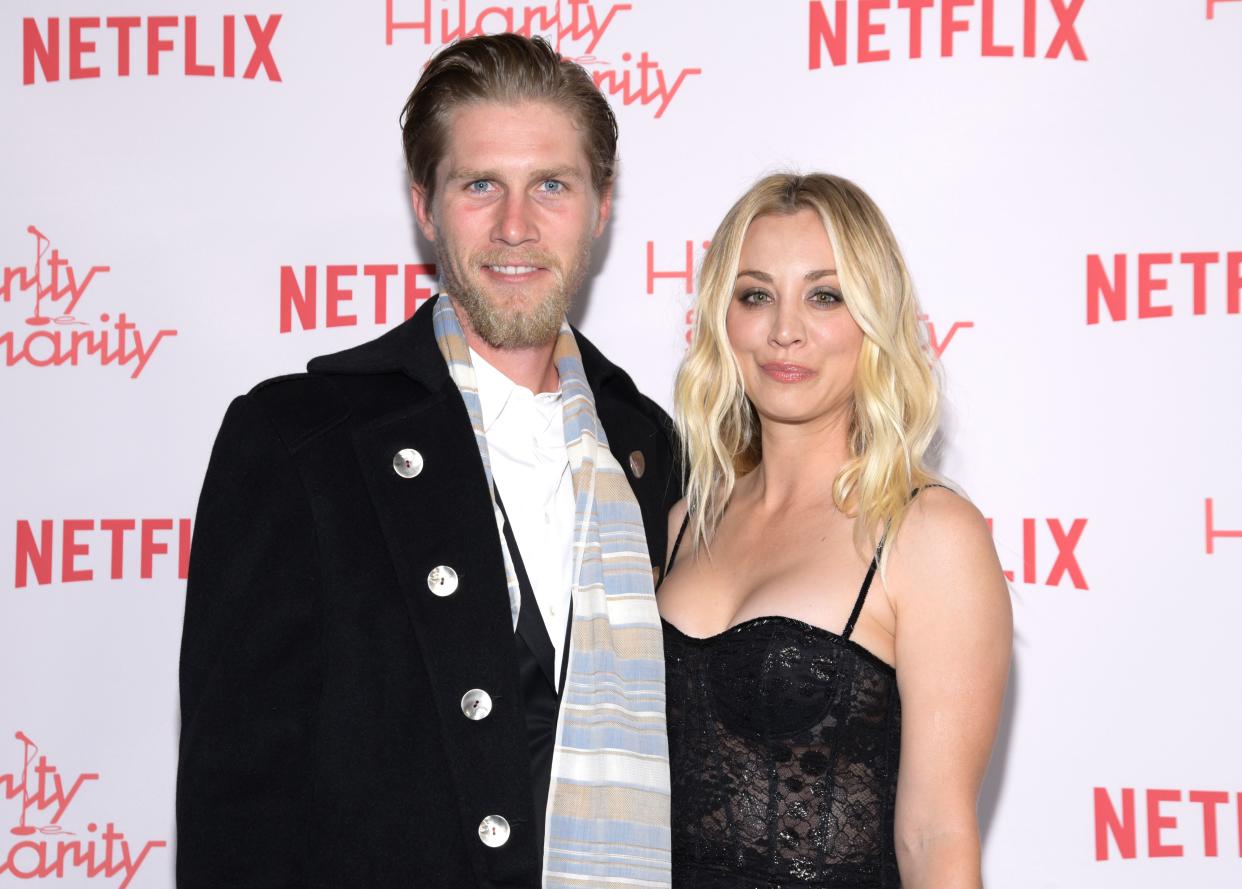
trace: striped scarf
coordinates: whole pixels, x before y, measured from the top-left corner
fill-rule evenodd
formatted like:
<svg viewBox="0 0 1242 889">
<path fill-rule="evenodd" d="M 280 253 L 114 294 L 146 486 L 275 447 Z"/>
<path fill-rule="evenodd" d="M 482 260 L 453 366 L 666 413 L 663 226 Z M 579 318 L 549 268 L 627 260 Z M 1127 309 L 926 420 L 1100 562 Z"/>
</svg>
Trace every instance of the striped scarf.
<svg viewBox="0 0 1242 889">
<path fill-rule="evenodd" d="M 665 715 L 665 687 L 662 636 L 641 512 L 624 473 L 610 451 L 572 329 L 563 321 L 554 351 L 562 395 L 565 437 L 576 503 L 572 597 L 573 611 L 567 674 L 562 691 L 552 765 L 545 835 L 543 886 L 547 889 L 662 887 L 670 886 L 670 785 Z M 441 294 L 434 307 L 433 322 L 437 342 L 467 408 L 497 515 L 493 480 L 475 376 L 465 338 L 449 296 Z M 512 620 L 516 627 L 521 597 L 511 556 L 502 542 Z"/>
</svg>

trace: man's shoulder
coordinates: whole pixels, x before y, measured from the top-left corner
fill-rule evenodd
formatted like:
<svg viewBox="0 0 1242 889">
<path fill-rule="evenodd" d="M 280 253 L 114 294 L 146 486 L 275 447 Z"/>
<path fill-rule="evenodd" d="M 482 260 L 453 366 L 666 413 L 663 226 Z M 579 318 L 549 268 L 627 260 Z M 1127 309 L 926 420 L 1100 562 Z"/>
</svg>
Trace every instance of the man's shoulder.
<svg viewBox="0 0 1242 889">
<path fill-rule="evenodd" d="M 575 333 L 587 378 L 598 399 L 603 398 L 617 401 L 641 412 L 658 425 L 671 427 L 671 420 L 658 403 L 640 391 L 629 374 L 619 365 L 611 361 L 588 338 L 575 328 Z"/>
<path fill-rule="evenodd" d="M 253 386 L 247 393 L 235 400 L 233 413 L 248 412 L 255 420 L 268 423 L 291 450 L 296 450 L 300 445 L 346 420 L 351 412 L 347 401 L 333 381 L 326 375 L 310 373 L 294 373 L 266 379 Z"/>
</svg>

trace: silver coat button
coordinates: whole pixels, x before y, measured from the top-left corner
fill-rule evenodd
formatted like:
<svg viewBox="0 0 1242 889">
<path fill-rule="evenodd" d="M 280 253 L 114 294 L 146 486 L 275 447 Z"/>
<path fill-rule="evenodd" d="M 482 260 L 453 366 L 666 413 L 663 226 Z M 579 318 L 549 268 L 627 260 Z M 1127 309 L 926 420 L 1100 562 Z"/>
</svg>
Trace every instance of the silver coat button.
<svg viewBox="0 0 1242 889">
<path fill-rule="evenodd" d="M 504 817 L 497 815 L 489 815 L 483 819 L 479 826 L 479 837 L 486 846 L 493 848 L 498 848 L 506 843 L 510 834 L 510 825 Z"/>
<path fill-rule="evenodd" d="M 396 453 L 393 458 L 393 468 L 398 475 L 403 478 L 413 478 L 420 474 L 424 466 L 424 461 L 419 451 L 409 448 L 404 448 Z"/>
<path fill-rule="evenodd" d="M 427 576 L 427 586 L 433 594 L 443 597 L 453 594 L 458 588 L 458 576 L 454 569 L 448 566 L 441 565 L 432 569 Z"/>
<path fill-rule="evenodd" d="M 645 457 L 641 451 L 635 450 L 629 456 L 629 464 L 632 474 L 636 479 L 640 479 L 643 475 L 645 471 Z"/>
<path fill-rule="evenodd" d="M 472 689 L 465 694 L 461 700 L 461 710 L 468 719 L 476 721 L 486 718 L 492 709 L 492 700 L 486 691 L 479 689 Z"/>
</svg>

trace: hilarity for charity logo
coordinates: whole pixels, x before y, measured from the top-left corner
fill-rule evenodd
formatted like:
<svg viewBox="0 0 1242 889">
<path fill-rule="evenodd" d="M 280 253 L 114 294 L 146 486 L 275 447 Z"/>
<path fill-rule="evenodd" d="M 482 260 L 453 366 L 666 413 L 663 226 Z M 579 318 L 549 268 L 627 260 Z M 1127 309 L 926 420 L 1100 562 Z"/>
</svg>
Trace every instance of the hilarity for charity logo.
<svg viewBox="0 0 1242 889">
<path fill-rule="evenodd" d="M 501 32 L 545 37 L 560 55 L 586 67 L 598 89 L 618 104 L 652 109 L 654 119 L 662 117 L 689 77 L 703 74 L 702 67 L 669 68 L 645 49 L 636 53 L 632 47 L 618 55 L 600 45 L 620 14 L 634 11 L 634 3 L 600 2 L 596 0 L 557 0 L 553 3 L 484 4 L 478 0 L 385 0 L 386 44 L 392 46 L 397 35 L 405 31 L 420 34 L 424 45 L 445 44 L 472 36 Z"/>
<path fill-rule="evenodd" d="M 35 240 L 34 263 L 30 266 L 4 266 L 0 271 L 0 300 L 5 304 L 26 301 L 30 314 L 19 320 L 0 319 L 0 352 L 7 367 L 24 364 L 36 367 L 97 364 L 129 366 L 131 379 L 139 378 L 164 338 L 177 335 L 176 329 L 162 329 L 146 334 L 122 311 L 114 317 L 108 311 L 98 315 L 98 325 L 79 316 L 78 305 L 97 277 L 112 271 L 108 265 L 92 265 L 83 275 L 38 228 L 30 224 L 26 230 Z"/>
<path fill-rule="evenodd" d="M 14 736 L 21 746 L 21 766 L 19 771 L 0 774 L 2 802 L 19 801 L 20 809 L 9 825 L 6 842 L 0 843 L 0 883 L 6 875 L 22 880 L 52 878 L 59 879 L 79 873 L 90 879 L 110 880 L 119 878 L 116 889 L 128 887 L 153 850 L 167 846 L 166 840 L 150 840 L 134 847 L 112 821 L 101 826 L 95 819 L 86 823 L 83 830 L 67 828 L 66 822 L 77 828 L 76 820 L 65 816 L 87 784 L 101 779 L 99 773 L 81 773 L 74 777 L 64 774 L 42 754 L 34 741 L 19 730 Z"/>
</svg>

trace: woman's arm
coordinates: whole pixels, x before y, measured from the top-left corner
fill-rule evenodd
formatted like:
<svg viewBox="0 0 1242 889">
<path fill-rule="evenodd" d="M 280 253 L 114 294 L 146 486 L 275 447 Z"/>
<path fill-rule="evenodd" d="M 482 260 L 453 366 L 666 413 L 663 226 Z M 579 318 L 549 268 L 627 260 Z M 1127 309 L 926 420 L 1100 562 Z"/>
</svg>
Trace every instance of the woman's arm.
<svg viewBox="0 0 1242 889">
<path fill-rule="evenodd" d="M 982 886 L 977 800 L 999 720 L 1011 657 L 1012 619 L 1009 594 L 986 521 L 972 504 L 946 489 L 931 488 L 918 495 L 893 544 L 886 584 L 896 615 L 896 668 L 902 704 L 902 733 L 895 824 L 897 856 L 903 886 L 907 889 L 978 889 Z"/>
</svg>

